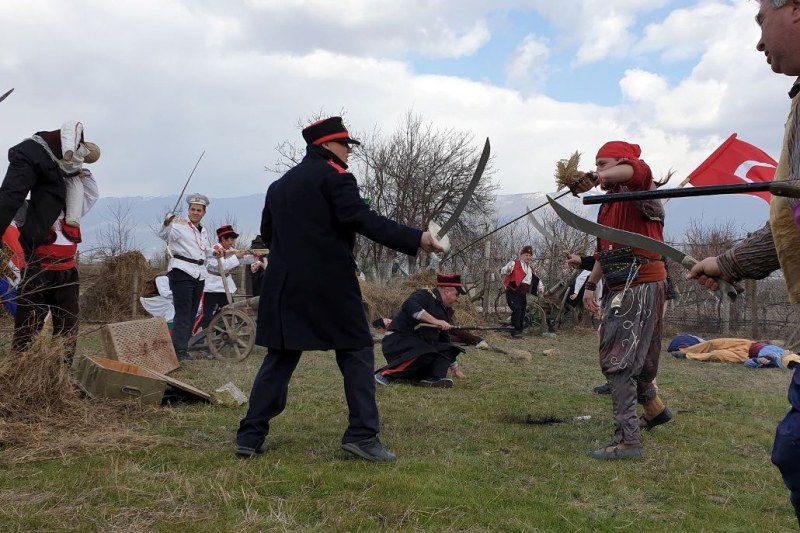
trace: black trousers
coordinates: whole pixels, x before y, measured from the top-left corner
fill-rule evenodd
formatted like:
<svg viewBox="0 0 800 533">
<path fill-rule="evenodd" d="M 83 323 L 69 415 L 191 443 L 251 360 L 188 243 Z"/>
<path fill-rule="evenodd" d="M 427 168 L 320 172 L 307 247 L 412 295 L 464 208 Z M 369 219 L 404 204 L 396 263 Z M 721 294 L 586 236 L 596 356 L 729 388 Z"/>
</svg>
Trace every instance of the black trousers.
<svg viewBox="0 0 800 533">
<path fill-rule="evenodd" d="M 282 412 L 286 407 L 288 395 L 288 384 L 301 356 L 301 351 L 270 348 L 255 378 L 250 395 L 248 411 L 240 423 L 236 438 L 238 445 L 252 448 L 256 448 L 262 445 L 269 431 L 269 421 Z M 344 381 L 344 390 L 349 412 L 349 422 L 341 443 L 355 442 L 378 435 L 379 427 L 379 416 L 375 399 L 374 362 L 374 354 L 372 346 L 363 348 L 336 350 L 336 360 Z"/>
<path fill-rule="evenodd" d="M 522 332 L 524 327 L 526 308 L 526 292 L 521 292 L 510 290 L 506 290 L 506 299 L 512 314 L 511 315 L 511 324 L 516 332 Z"/>
<path fill-rule="evenodd" d="M 777 426 L 771 457 L 772 462 L 777 466 L 781 473 L 785 484 L 790 491 L 790 498 L 800 525 L 800 413 L 793 408 Z M 790 388 L 800 388 L 800 376 L 796 368 Z"/>
<path fill-rule="evenodd" d="M 218 293 L 204 292 L 203 299 L 203 315 L 200 324 L 201 327 L 205 330 L 218 311 L 229 304 L 225 293 Z"/>
<path fill-rule="evenodd" d="M 172 339 L 173 346 L 177 354 L 186 353 L 188 349 L 188 342 L 191 334 L 204 287 L 204 281 L 192 277 L 180 269 L 174 268 L 168 272 L 169 285 L 173 295 L 173 301 L 175 312 L 173 320 Z"/>
<path fill-rule="evenodd" d="M 48 312 L 52 313 L 53 334 L 62 337 L 65 342 L 65 351 L 63 361 L 70 367 L 75 353 L 79 323 L 79 277 L 77 267 L 64 270 L 44 270 L 32 264 L 22 272 L 22 278 L 18 291 L 14 334 L 12 344 L 12 350 L 19 352 L 26 350 L 44 326 L 44 322 Z"/>
</svg>

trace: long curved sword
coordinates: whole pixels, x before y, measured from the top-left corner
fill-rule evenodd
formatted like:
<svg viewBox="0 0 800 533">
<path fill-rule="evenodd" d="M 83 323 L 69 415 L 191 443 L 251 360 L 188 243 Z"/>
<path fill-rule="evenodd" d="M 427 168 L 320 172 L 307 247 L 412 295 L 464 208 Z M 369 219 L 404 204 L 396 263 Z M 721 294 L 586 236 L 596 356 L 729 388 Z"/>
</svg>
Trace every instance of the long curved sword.
<svg viewBox="0 0 800 533">
<path fill-rule="evenodd" d="M 529 223 L 549 242 L 554 245 L 556 244 L 560 244 L 559 240 L 546 229 L 542 223 L 538 221 L 533 214 L 533 210 L 526 206 L 527 211 L 526 216 Z"/>
<path fill-rule="evenodd" d="M 472 178 L 464 194 L 454 210 L 451 216 L 442 226 L 438 233 L 438 238 L 444 237 L 448 232 L 456 223 L 461 214 L 471 198 L 481 178 L 490 157 L 490 142 L 487 136 L 483 150 Z"/>
<path fill-rule="evenodd" d="M 663 242 L 635 233 L 602 225 L 598 223 L 585 219 L 573 213 L 568 209 L 547 195 L 548 202 L 561 220 L 571 227 L 588 234 L 617 243 L 642 249 L 657 253 L 669 258 L 679 263 L 686 269 L 691 269 L 698 261 L 689 255 Z M 734 286 L 722 279 L 717 279 L 720 288 L 715 291 L 718 297 L 726 296 L 734 302 L 739 292 Z"/>
</svg>

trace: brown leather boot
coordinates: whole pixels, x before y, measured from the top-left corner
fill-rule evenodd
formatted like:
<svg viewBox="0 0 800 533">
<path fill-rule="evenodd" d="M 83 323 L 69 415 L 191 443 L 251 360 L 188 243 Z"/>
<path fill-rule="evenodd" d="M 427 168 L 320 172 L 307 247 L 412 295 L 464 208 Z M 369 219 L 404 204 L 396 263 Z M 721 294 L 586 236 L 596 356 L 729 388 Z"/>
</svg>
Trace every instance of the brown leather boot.
<svg viewBox="0 0 800 533">
<path fill-rule="evenodd" d="M 666 423 L 672 419 L 672 414 L 668 407 L 666 407 L 660 397 L 657 396 L 643 405 L 644 414 L 640 419 L 640 427 L 648 431 L 657 426 Z"/>
</svg>

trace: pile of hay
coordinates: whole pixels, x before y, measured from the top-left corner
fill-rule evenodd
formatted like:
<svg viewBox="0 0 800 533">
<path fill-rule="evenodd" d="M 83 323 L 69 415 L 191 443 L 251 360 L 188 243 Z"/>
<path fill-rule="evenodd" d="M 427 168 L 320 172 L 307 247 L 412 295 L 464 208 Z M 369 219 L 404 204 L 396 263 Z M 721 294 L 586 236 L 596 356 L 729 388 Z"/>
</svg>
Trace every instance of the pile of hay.
<svg viewBox="0 0 800 533">
<path fill-rule="evenodd" d="M 379 317 L 391 318 L 400 308 L 402 304 L 411 294 L 415 289 L 432 288 L 436 287 L 436 272 L 431 270 L 416 272 L 398 284 L 387 285 L 371 282 L 361 282 L 362 298 L 366 306 L 369 322 Z M 480 316 L 472 302 L 465 296 L 461 296 L 454 307 L 456 323 L 464 325 L 477 324 Z"/>
<path fill-rule="evenodd" d="M 161 441 L 155 437 L 138 435 L 127 428 L 124 422 L 141 418 L 146 411 L 137 404 L 129 402 L 99 402 L 85 398 L 76 388 L 66 365 L 62 361 L 65 348 L 61 339 L 40 335 L 27 352 L 12 354 L 0 360 L 0 463 L 17 463 L 58 458 L 73 453 L 95 453 L 113 450 L 151 447 Z"/>
<path fill-rule="evenodd" d="M 82 317 L 88 320 L 111 321 L 119 321 L 132 316 L 132 304 L 135 298 L 138 303 L 138 294 L 143 284 L 151 277 L 153 269 L 142 254 L 136 250 L 105 259 L 95 274 L 82 280 L 82 284 L 88 287 L 82 295 L 80 304 Z M 146 313 L 137 302 L 138 313 Z"/>
<path fill-rule="evenodd" d="M 555 174 L 557 189 L 558 190 L 568 187 L 580 180 L 584 177 L 585 173 L 577 169 L 580 162 L 580 158 L 581 154 L 576 150 L 568 159 L 562 159 L 557 162 Z"/>
</svg>

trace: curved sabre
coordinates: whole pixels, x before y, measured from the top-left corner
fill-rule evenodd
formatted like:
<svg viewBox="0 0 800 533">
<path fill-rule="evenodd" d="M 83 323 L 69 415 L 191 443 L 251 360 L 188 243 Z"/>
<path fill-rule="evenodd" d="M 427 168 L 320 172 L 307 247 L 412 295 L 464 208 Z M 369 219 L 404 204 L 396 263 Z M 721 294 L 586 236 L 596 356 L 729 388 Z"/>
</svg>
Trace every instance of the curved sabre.
<svg viewBox="0 0 800 533">
<path fill-rule="evenodd" d="M 450 217 L 442 226 L 438 233 L 438 238 L 444 237 L 450 229 L 454 226 L 462 212 L 471 198 L 478 184 L 488 162 L 490 155 L 490 142 L 487 136 L 483 150 L 472 178 L 464 194 Z"/>
<path fill-rule="evenodd" d="M 680 263 L 685 269 L 691 269 L 698 261 L 689 255 L 665 243 L 640 234 L 609 227 L 583 218 L 573 213 L 547 194 L 547 201 L 562 221 L 571 227 L 585 233 L 613 242 L 646 250 L 660 254 Z M 723 279 L 716 279 L 719 289 L 715 292 L 718 297 L 727 296 L 731 301 L 735 301 L 739 291 L 732 285 Z"/>
</svg>

